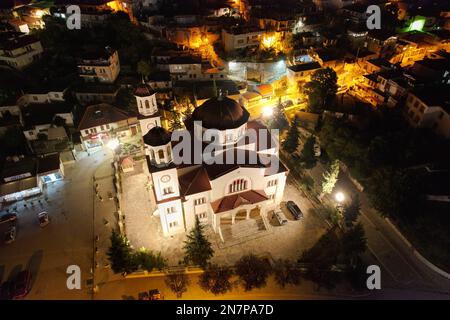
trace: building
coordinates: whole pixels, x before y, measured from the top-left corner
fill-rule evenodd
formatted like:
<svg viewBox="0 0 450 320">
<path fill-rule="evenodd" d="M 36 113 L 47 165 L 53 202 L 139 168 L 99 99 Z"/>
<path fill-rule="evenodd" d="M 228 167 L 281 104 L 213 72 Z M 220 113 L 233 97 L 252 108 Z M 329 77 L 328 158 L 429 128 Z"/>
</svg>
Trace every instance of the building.
<svg viewBox="0 0 450 320">
<path fill-rule="evenodd" d="M 291 85 L 298 85 L 299 81 L 301 83 L 305 83 L 310 81 L 310 77 L 313 72 L 321 68 L 320 64 L 317 62 L 309 62 L 311 63 L 298 64 L 291 66 L 290 65 L 287 69 L 287 78 Z"/>
<path fill-rule="evenodd" d="M 193 143 L 200 143 L 200 153 L 204 158 L 195 165 L 188 153 L 179 163 L 176 152 L 177 144 L 172 141 L 172 134 L 161 127 L 153 127 L 143 138 L 146 148 L 148 168 L 151 175 L 151 191 L 156 203 L 156 213 L 160 218 L 162 229 L 165 236 L 188 231 L 194 226 L 196 216 L 202 223 L 211 225 L 214 231 L 224 240 L 223 229 L 256 215 L 262 223 L 266 223 L 265 216 L 268 211 L 274 209 L 281 203 L 288 171 L 278 158 L 277 143 L 270 136 L 267 144 L 263 144 L 261 139 L 246 139 L 250 129 L 267 135 L 266 127 L 256 121 L 249 121 L 249 112 L 237 102 L 219 94 L 219 96 L 208 100 L 201 106 L 195 109 L 191 118 L 186 122 Z M 211 144 L 202 145 L 199 139 L 207 129 L 212 129 L 219 139 Z M 219 158 L 231 154 L 241 154 L 241 162 L 233 161 L 219 165 Z M 206 145 L 218 147 L 217 153 L 207 151 Z M 276 161 L 280 165 L 276 168 L 270 168 Z M 271 161 L 263 163 L 262 158 L 267 159 Z M 201 120 L 201 124 L 195 122 Z M 189 150 L 183 150 L 183 154 Z M 213 158 L 217 160 L 214 164 Z"/>
<path fill-rule="evenodd" d="M 31 157 L 17 156 L 7 159 L 0 171 L 0 201 L 5 203 L 18 201 L 41 194 L 44 186 L 47 183 L 63 179 L 64 175 L 64 168 L 60 160 L 59 154 L 54 154 L 43 157 Z"/>
<path fill-rule="evenodd" d="M 141 131 L 142 135 L 145 135 L 152 128 L 157 126 L 161 126 L 161 122 L 160 115 L 157 103 L 156 92 L 147 84 L 143 83 L 136 88 L 134 94 L 137 103 L 138 111 L 138 118 Z"/>
<path fill-rule="evenodd" d="M 98 150 L 105 145 L 112 139 L 119 138 L 127 136 L 134 135 L 138 132 L 138 122 L 136 117 L 132 117 L 126 113 L 126 112 L 106 103 L 103 103 L 87 107 L 78 125 L 78 129 L 81 134 L 81 141 L 85 149 L 89 152 L 93 152 Z"/>
<path fill-rule="evenodd" d="M 405 114 L 407 119 L 411 126 L 418 127 L 430 128 L 437 134 L 446 138 L 450 138 L 450 87 L 447 85 L 439 87 L 425 88 L 414 90 L 408 94 L 406 102 Z"/>
<path fill-rule="evenodd" d="M 89 105 L 97 103 L 108 103 L 110 104 L 115 102 L 118 93 L 120 89 L 119 85 L 113 84 L 102 84 L 98 83 L 94 84 L 88 83 L 80 83 L 82 84 L 75 85 L 73 89 L 74 94 L 79 103 L 83 105 Z"/>
<path fill-rule="evenodd" d="M 222 29 L 222 44 L 225 52 L 228 52 L 252 46 L 259 46 L 262 40 L 263 34 L 264 36 L 264 31 L 255 26 L 234 26 L 226 29 Z"/>
<path fill-rule="evenodd" d="M 114 83 L 118 76 L 120 71 L 120 65 L 118 52 L 107 47 L 102 50 L 94 50 L 90 52 L 86 52 L 82 57 L 78 59 L 78 72 L 79 76 L 87 82 Z"/>
<path fill-rule="evenodd" d="M 15 32 L 5 32 L 0 34 L 0 61 L 5 63 L 10 66 L 17 69 L 22 69 L 36 61 L 40 58 L 43 52 L 43 48 L 39 40 L 33 36 Z"/>
</svg>

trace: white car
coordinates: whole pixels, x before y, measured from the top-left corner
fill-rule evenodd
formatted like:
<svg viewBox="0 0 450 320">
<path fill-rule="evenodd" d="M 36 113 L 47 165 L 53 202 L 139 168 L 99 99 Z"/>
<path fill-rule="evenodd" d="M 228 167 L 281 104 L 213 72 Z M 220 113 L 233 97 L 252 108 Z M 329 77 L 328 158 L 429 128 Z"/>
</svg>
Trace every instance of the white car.
<svg viewBox="0 0 450 320">
<path fill-rule="evenodd" d="M 273 213 L 273 217 L 277 220 L 280 225 L 281 226 L 287 223 L 288 221 L 286 217 L 285 216 L 282 211 L 276 211 Z"/>
</svg>

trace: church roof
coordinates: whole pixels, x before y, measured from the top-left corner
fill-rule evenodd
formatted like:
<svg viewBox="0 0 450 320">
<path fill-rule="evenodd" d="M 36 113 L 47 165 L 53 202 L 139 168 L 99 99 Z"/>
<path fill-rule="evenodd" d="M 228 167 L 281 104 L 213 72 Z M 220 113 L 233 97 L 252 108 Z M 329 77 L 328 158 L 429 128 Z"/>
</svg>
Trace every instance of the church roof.
<svg viewBox="0 0 450 320">
<path fill-rule="evenodd" d="M 140 83 L 135 90 L 134 94 L 135 96 L 144 97 L 153 95 L 155 93 L 153 89 L 150 86 L 150 85 L 144 83 Z"/>
<path fill-rule="evenodd" d="M 144 143 L 151 146 L 159 146 L 167 144 L 171 141 L 171 133 L 162 127 L 156 126 L 149 130 L 148 133 L 143 136 Z"/>
<path fill-rule="evenodd" d="M 202 192 L 211 190 L 211 185 L 206 171 L 203 167 L 199 167 L 180 177 L 179 178 L 181 193 L 184 196 L 190 195 Z"/>
<path fill-rule="evenodd" d="M 79 130 L 95 127 L 121 121 L 126 120 L 130 117 L 126 112 L 106 103 L 94 105 L 88 107 L 85 111 L 81 120 L 78 126 Z"/>
<path fill-rule="evenodd" d="M 249 190 L 247 191 L 227 196 L 224 197 L 211 203 L 211 207 L 212 207 L 215 214 L 228 211 L 237 208 L 242 205 L 249 204 L 253 204 L 268 200 L 267 196 L 263 190 Z"/>
<path fill-rule="evenodd" d="M 204 128 L 221 130 L 234 129 L 239 127 L 247 122 L 250 116 L 248 111 L 235 100 L 219 95 L 219 97 L 212 98 L 203 103 L 201 106 L 195 109 L 192 115 L 192 121 L 202 121 L 202 125 Z"/>
</svg>

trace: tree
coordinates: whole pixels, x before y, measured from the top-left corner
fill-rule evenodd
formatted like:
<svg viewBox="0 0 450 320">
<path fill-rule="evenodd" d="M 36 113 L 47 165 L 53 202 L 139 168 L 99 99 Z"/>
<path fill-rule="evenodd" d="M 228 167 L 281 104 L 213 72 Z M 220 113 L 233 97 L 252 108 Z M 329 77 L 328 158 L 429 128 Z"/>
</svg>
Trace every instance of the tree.
<svg viewBox="0 0 450 320">
<path fill-rule="evenodd" d="M 180 115 L 178 111 L 174 110 L 172 111 L 171 112 L 171 118 L 169 122 L 169 129 L 172 131 L 178 130 L 183 128 L 183 124 L 180 118 Z"/>
<path fill-rule="evenodd" d="M 66 124 L 66 120 L 63 118 L 59 116 L 56 116 L 53 120 L 53 124 L 58 127 L 64 127 Z"/>
<path fill-rule="evenodd" d="M 361 203 L 358 194 L 354 194 L 351 198 L 351 200 L 349 204 L 344 206 L 343 214 L 343 218 L 346 225 L 353 225 L 353 224 L 357 219 L 361 212 L 360 213 L 361 207 Z"/>
<path fill-rule="evenodd" d="M 166 261 L 167 260 L 162 257 L 160 251 L 156 254 L 143 248 L 134 253 L 134 258 L 136 262 L 139 266 L 139 268 L 145 270 L 149 272 L 153 271 L 155 269 L 161 270 L 162 269 L 167 265 Z"/>
<path fill-rule="evenodd" d="M 191 117 L 194 110 L 188 99 L 186 105 L 185 103 L 185 108 L 183 112 L 182 113 L 183 119 L 187 119 Z"/>
<path fill-rule="evenodd" d="M 140 60 L 137 64 L 137 73 L 141 75 L 143 78 L 143 79 L 147 80 L 148 76 L 150 75 L 152 70 L 150 65 L 147 61 L 143 60 Z"/>
<path fill-rule="evenodd" d="M 351 265 L 353 265 L 360 254 L 364 253 L 367 248 L 367 238 L 366 240 L 364 229 L 361 223 L 359 223 L 347 230 L 343 235 L 341 241 L 342 251 L 343 255 L 347 258 Z"/>
<path fill-rule="evenodd" d="M 331 68 L 327 67 L 328 68 L 323 68 L 316 71 L 311 75 L 311 81 L 306 84 L 303 89 L 304 93 L 308 96 L 308 107 L 311 112 L 315 112 L 319 113 L 323 111 L 327 103 L 331 102 L 334 98 L 337 92 L 338 87 L 337 82 L 337 76 L 335 71 Z"/>
<path fill-rule="evenodd" d="M 213 264 L 208 267 L 200 277 L 199 284 L 202 289 L 206 291 L 211 291 L 214 295 L 224 294 L 232 289 L 232 283 L 230 280 L 233 274 L 233 272 L 230 268 L 218 266 L 218 265 Z"/>
<path fill-rule="evenodd" d="M 265 286 L 267 279 L 271 272 L 271 268 L 267 261 L 259 258 L 252 254 L 248 254 L 240 258 L 235 264 L 235 272 L 238 276 L 243 284 L 245 291 L 250 291 L 254 288 L 261 288 Z"/>
<path fill-rule="evenodd" d="M 166 285 L 170 288 L 171 291 L 175 293 L 177 298 L 181 298 L 183 293 L 187 291 L 187 288 L 190 283 L 190 282 L 187 276 L 184 272 L 177 272 L 175 273 L 169 273 L 166 277 L 165 281 Z"/>
<path fill-rule="evenodd" d="M 111 263 L 112 270 L 116 273 L 127 273 L 135 271 L 139 268 L 134 257 L 133 250 L 127 238 L 114 230 L 113 230 L 110 238 L 111 242 L 111 245 L 107 253 L 109 259 Z"/>
<path fill-rule="evenodd" d="M 283 288 L 288 284 L 297 285 L 300 283 L 300 272 L 296 265 L 292 261 L 285 259 L 277 259 L 274 264 L 273 269 L 275 280 L 280 287 Z"/>
<path fill-rule="evenodd" d="M 339 161 L 335 160 L 327 171 L 323 173 L 322 191 L 321 195 L 323 196 L 325 194 L 330 194 L 332 191 L 337 181 L 337 180 L 339 173 Z"/>
<path fill-rule="evenodd" d="M 274 129 L 278 129 L 281 131 L 285 130 L 288 127 L 289 123 L 285 114 L 283 106 L 279 102 L 277 106 L 277 107 L 274 108 L 274 112 L 272 116 L 268 121 L 268 124 L 269 128 Z"/>
<path fill-rule="evenodd" d="M 208 262 L 212 257 L 214 255 L 214 251 L 211 244 L 208 240 L 204 233 L 204 227 L 196 216 L 194 227 L 187 236 L 187 239 L 183 248 L 185 252 L 185 256 L 184 259 L 186 263 L 192 263 L 193 265 L 197 265 L 203 268 L 205 268 Z"/>
<path fill-rule="evenodd" d="M 313 168 L 315 165 L 317 161 L 314 151 L 315 139 L 315 137 L 311 135 L 306 140 L 300 155 L 300 160 L 305 163 L 305 168 Z"/>
<path fill-rule="evenodd" d="M 295 116 L 293 121 L 287 134 L 287 136 L 284 142 L 283 143 L 283 147 L 288 153 L 292 153 L 295 152 L 299 144 L 299 137 L 300 139 L 299 128 L 298 130 L 300 119 L 296 116 Z"/>
</svg>

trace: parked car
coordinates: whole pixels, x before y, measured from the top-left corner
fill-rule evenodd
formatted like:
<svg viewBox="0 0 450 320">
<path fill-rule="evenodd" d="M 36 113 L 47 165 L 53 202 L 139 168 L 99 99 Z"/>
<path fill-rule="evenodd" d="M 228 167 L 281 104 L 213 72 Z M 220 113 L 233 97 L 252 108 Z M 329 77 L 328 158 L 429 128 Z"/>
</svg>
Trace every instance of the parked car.
<svg viewBox="0 0 450 320">
<path fill-rule="evenodd" d="M 44 211 L 40 213 L 39 212 L 38 217 L 40 227 L 44 227 L 49 224 L 50 220 L 47 212 L 45 211 Z"/>
<path fill-rule="evenodd" d="M 10 222 L 12 223 L 16 221 L 17 219 L 17 215 L 14 213 L 9 213 L 2 215 L 0 218 L 0 224 L 3 223 Z"/>
<path fill-rule="evenodd" d="M 292 201 L 288 201 L 287 203 L 287 207 L 288 209 L 294 217 L 295 220 L 300 220 L 302 217 L 303 219 L 303 214 L 300 208 Z"/>
<path fill-rule="evenodd" d="M 11 226 L 5 233 L 4 240 L 5 244 L 9 244 L 15 241 L 16 235 L 16 228 L 15 226 Z"/>
<path fill-rule="evenodd" d="M 11 287 L 11 283 L 7 281 L 0 286 L 0 300 L 10 300 L 12 297 Z"/>
<path fill-rule="evenodd" d="M 24 270 L 19 273 L 15 279 L 12 284 L 12 299 L 19 299 L 24 297 L 29 293 L 31 284 L 31 272 L 27 270 Z"/>
<path fill-rule="evenodd" d="M 288 221 L 286 217 L 285 216 L 282 211 L 278 210 L 279 211 L 274 211 L 273 216 L 273 218 L 275 218 L 281 226 L 287 223 Z"/>
</svg>

